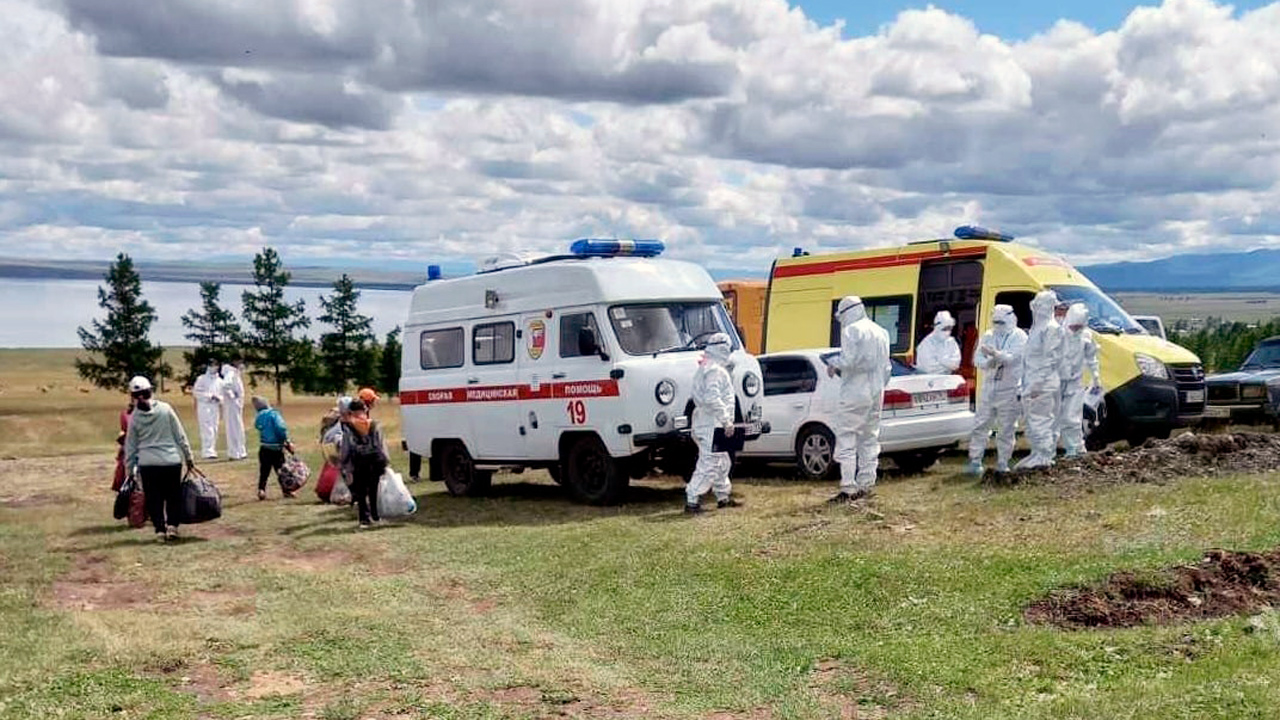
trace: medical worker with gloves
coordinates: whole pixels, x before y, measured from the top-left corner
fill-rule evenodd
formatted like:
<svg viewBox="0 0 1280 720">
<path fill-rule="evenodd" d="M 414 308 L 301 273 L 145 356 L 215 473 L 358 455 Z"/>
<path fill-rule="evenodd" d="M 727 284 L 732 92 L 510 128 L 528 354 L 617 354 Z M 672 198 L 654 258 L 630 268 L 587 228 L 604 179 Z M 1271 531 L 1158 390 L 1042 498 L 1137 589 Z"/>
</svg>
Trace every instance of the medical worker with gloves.
<svg viewBox="0 0 1280 720">
<path fill-rule="evenodd" d="M 244 389 L 240 369 L 228 362 L 222 365 L 220 374 L 221 382 L 221 407 L 227 440 L 228 457 L 232 460 L 239 460 L 247 457 L 244 420 L 243 413 Z"/>
<path fill-rule="evenodd" d="M 1100 368 L 1098 348 L 1092 332 L 1088 327 L 1088 308 L 1084 305 L 1076 302 L 1067 309 L 1060 366 L 1061 400 L 1057 430 L 1067 457 L 1078 457 L 1084 450 L 1083 424 L 1083 410 L 1087 392 L 1100 391 Z M 1084 384 L 1084 370 L 1087 364 L 1090 372 L 1091 384 L 1088 390 Z"/>
<path fill-rule="evenodd" d="M 730 473 L 732 461 L 728 452 L 713 452 L 713 441 L 716 428 L 723 428 L 726 436 L 731 436 L 735 430 L 734 421 L 735 396 L 730 371 L 731 340 L 727 334 L 717 332 L 708 337 L 704 353 L 692 382 L 692 394 L 695 405 L 692 421 L 692 434 L 698 448 L 698 456 L 695 468 L 686 489 L 686 514 L 702 513 L 700 499 L 709 489 L 715 493 L 718 508 L 736 507 L 739 503 L 731 497 Z"/>
<path fill-rule="evenodd" d="M 879 434 L 884 390 L 892 371 L 888 333 L 868 317 L 861 299 L 856 296 L 847 296 L 839 302 L 835 316 L 841 325 L 841 352 L 829 362 L 828 375 L 842 378 L 837 416 L 835 459 L 840 465 L 841 479 L 838 493 L 827 502 L 839 503 L 861 499 L 873 495 L 880 451 Z"/>
<path fill-rule="evenodd" d="M 1053 464 L 1056 454 L 1056 425 L 1061 396 L 1059 369 L 1062 359 L 1062 330 L 1054 318 L 1054 308 L 1058 301 L 1055 292 L 1044 289 L 1036 295 L 1030 304 L 1033 322 L 1024 351 L 1023 364 L 1022 396 L 1023 412 L 1031 453 L 1014 466 L 1020 470 L 1048 467 Z"/>
<path fill-rule="evenodd" d="M 961 365 L 961 350 L 952 333 L 956 323 L 948 310 L 940 310 L 935 316 L 932 331 L 917 345 L 916 360 L 916 368 L 922 372 L 930 374 L 953 374 Z"/>
<path fill-rule="evenodd" d="M 991 328 L 981 337 L 975 359 L 975 364 L 979 372 L 979 389 L 974 427 L 969 440 L 969 462 L 965 471 L 973 475 L 981 475 L 984 471 L 982 461 L 991 429 L 996 427 L 997 473 L 1008 473 L 1016 439 L 1016 423 L 1021 411 L 1018 393 L 1022 375 L 1022 357 L 1027 335 L 1016 323 L 1016 316 L 1012 306 L 999 304 L 993 307 Z"/>
<path fill-rule="evenodd" d="M 203 459 L 217 459 L 216 445 L 219 426 L 220 403 L 222 398 L 222 385 L 216 362 L 211 362 L 204 373 L 194 382 L 193 391 L 197 405 L 197 419 L 201 442 L 201 451 Z"/>
</svg>

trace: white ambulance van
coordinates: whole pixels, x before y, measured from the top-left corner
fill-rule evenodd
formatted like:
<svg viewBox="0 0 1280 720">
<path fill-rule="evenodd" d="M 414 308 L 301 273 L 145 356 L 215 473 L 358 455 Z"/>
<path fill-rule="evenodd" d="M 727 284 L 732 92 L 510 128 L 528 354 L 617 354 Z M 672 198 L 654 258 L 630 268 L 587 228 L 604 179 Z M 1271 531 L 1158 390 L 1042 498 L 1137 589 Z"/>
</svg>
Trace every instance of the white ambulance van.
<svg viewBox="0 0 1280 720">
<path fill-rule="evenodd" d="M 727 333 L 734 344 L 732 373 L 737 396 L 737 417 L 750 441 L 768 430 L 761 418 L 761 370 L 755 358 L 746 352 L 724 308 L 720 290 L 704 269 L 692 263 L 660 258 L 661 241 L 581 240 L 572 243 L 570 254 L 528 259 L 515 257 L 490 259 L 473 276 L 431 280 L 415 289 L 405 329 L 400 399 L 406 449 L 428 458 L 430 479 L 444 482 L 452 495 L 483 494 L 498 469 L 545 468 L 581 502 L 610 505 L 623 499 L 631 478 L 641 479 L 657 468 L 686 476 L 697 456 L 688 435 L 692 381 L 706 339 L 715 332 Z"/>
</svg>

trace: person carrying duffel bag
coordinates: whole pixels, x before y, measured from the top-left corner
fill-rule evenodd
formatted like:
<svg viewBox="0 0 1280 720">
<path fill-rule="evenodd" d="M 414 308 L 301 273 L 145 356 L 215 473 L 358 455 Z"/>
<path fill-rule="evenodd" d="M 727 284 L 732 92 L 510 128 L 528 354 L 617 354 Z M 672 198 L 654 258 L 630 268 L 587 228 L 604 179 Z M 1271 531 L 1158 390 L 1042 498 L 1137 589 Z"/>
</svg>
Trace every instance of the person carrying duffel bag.
<svg viewBox="0 0 1280 720">
<path fill-rule="evenodd" d="M 221 494 L 217 487 L 199 470 L 193 467 L 188 472 L 182 483 L 182 499 L 183 515 L 185 522 L 193 524 L 207 522 L 221 517 Z"/>
<path fill-rule="evenodd" d="M 189 472 L 195 470 L 194 457 L 183 426 L 174 410 L 167 403 L 153 399 L 152 385 L 146 377 L 137 376 L 130 380 L 129 389 L 135 406 L 125 438 L 125 465 L 129 479 L 141 481 L 147 512 L 153 523 L 157 540 L 174 541 L 178 536 L 178 527 L 184 520 L 182 504 L 183 495 L 182 480 L 184 464 Z"/>
<path fill-rule="evenodd" d="M 127 519 L 130 528 L 139 528 L 145 526 L 148 517 L 145 494 L 134 478 L 126 478 L 117 492 L 113 510 L 114 519 Z"/>
</svg>

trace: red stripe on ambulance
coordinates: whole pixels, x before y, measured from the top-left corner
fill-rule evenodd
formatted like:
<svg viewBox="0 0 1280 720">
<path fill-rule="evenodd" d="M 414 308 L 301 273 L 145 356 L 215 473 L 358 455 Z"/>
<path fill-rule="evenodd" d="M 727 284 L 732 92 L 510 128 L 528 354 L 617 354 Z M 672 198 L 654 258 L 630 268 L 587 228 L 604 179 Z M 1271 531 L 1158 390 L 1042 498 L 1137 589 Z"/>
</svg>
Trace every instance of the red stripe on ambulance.
<svg viewBox="0 0 1280 720">
<path fill-rule="evenodd" d="M 972 248 L 959 248 L 947 251 L 932 251 L 833 261 L 807 262 L 791 265 L 779 265 L 774 269 L 774 278 L 798 277 L 827 274 L 849 271 L 915 265 L 925 261 L 944 259 L 986 257 L 986 247 L 974 247 Z"/>
<path fill-rule="evenodd" d="M 541 383 L 536 392 L 531 384 L 436 389 L 403 391 L 400 397 L 400 405 L 423 405 L 511 401 L 522 400 L 611 397 L 618 397 L 620 393 L 617 380 L 609 380 L 550 383 Z"/>
</svg>

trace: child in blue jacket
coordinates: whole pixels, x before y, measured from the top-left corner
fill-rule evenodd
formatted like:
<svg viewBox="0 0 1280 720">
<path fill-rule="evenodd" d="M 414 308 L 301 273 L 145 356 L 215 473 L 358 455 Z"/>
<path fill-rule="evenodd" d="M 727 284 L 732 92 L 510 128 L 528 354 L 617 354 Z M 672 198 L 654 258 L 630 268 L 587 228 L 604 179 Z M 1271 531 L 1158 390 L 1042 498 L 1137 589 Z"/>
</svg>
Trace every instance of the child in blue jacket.
<svg viewBox="0 0 1280 720">
<path fill-rule="evenodd" d="M 260 396 L 253 396 L 252 404 L 256 411 L 255 427 L 260 437 L 258 499 L 266 500 L 266 486 L 272 470 L 276 471 L 278 481 L 280 470 L 284 464 L 284 451 L 293 452 L 293 446 L 289 439 L 287 426 L 279 411 L 271 407 L 268 401 Z M 297 493 L 285 491 L 285 497 L 294 497 Z"/>
</svg>

